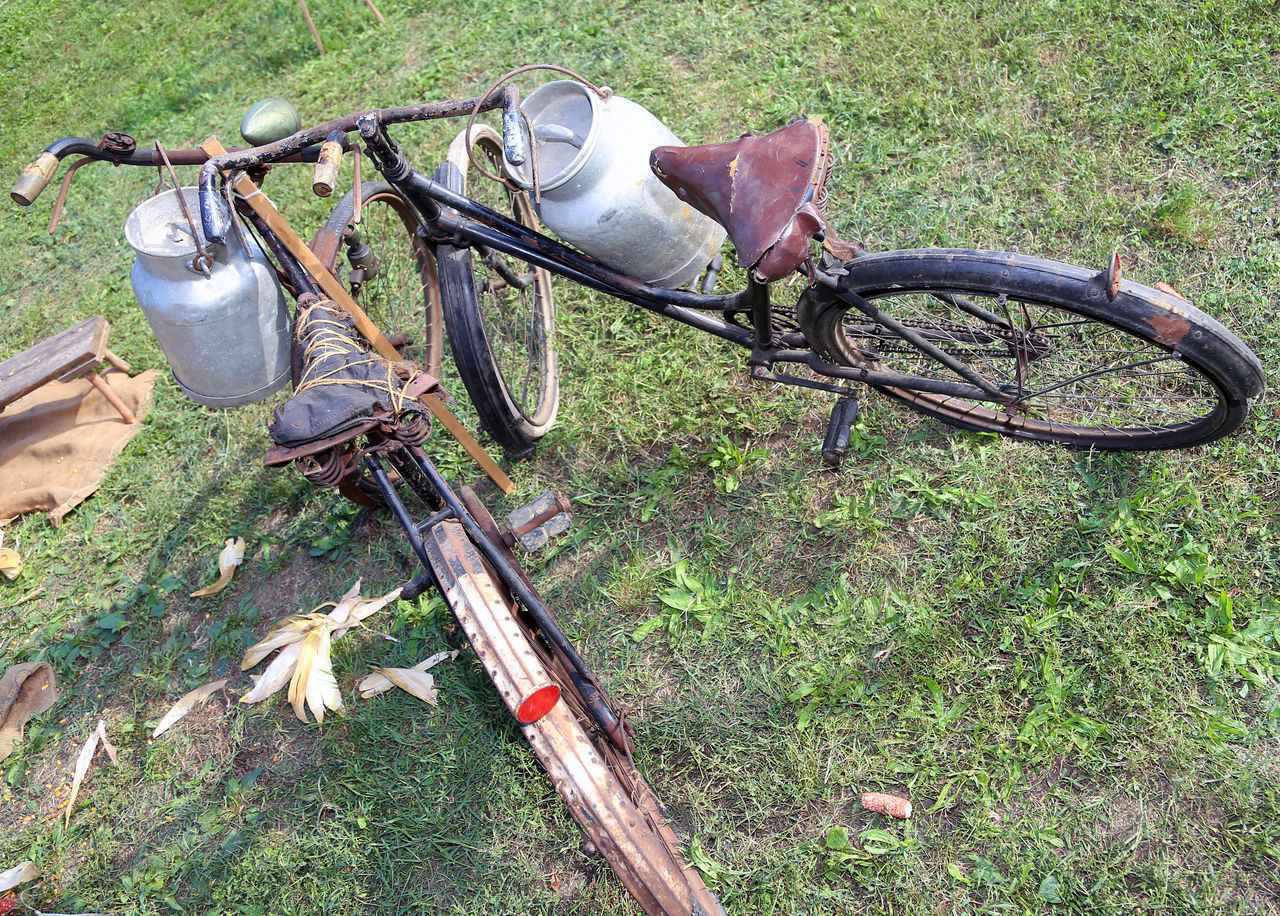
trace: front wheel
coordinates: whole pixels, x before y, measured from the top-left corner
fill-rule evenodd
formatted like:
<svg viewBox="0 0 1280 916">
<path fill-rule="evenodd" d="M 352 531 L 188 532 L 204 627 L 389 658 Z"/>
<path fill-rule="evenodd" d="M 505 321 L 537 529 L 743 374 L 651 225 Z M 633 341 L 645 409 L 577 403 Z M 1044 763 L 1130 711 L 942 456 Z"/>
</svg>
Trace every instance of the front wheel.
<svg viewBox="0 0 1280 916">
<path fill-rule="evenodd" d="M 312 246 L 327 268 L 350 286 L 355 300 L 404 357 L 420 365 L 430 374 L 439 378 L 443 348 L 441 298 L 435 257 L 426 242 L 417 233 L 418 220 L 409 206 L 387 182 L 377 181 L 363 182 L 360 213 L 355 213 L 355 192 L 348 192 L 336 206 L 324 230 Z M 326 245 L 321 242 L 325 232 L 332 240 Z"/>
<path fill-rule="evenodd" d="M 455 363 L 482 425 L 510 456 L 523 457 L 531 453 L 534 441 L 550 431 L 559 403 L 557 356 L 553 339 L 554 318 L 550 272 L 483 246 L 455 248 L 441 244 L 438 253 L 445 322 Z M 451 144 L 447 160 L 438 168 L 435 180 L 529 227 L 539 227 L 528 193 L 513 191 L 485 177 L 470 165 L 465 131 Z M 473 155 L 487 169 L 500 175 L 502 166 L 502 139 L 491 127 L 476 125 L 469 136 Z"/>
<path fill-rule="evenodd" d="M 1105 277 L 1081 267 L 1017 254 L 968 250 L 924 249 L 875 253 L 846 262 L 840 289 L 851 291 L 984 378 L 1001 392 L 1002 401 L 960 397 L 898 386 L 877 389 L 916 410 L 956 426 L 1023 439 L 1112 450 L 1143 450 L 1193 446 L 1213 441 L 1235 430 L 1247 416 L 1249 400 L 1263 391 L 1262 369 L 1255 355 L 1232 333 L 1179 296 L 1123 280 L 1109 290 Z M 837 292 L 820 288 L 805 293 L 798 308 L 809 341 L 824 360 L 843 366 L 891 371 L 911 376 L 967 384 L 955 373 L 863 313 Z"/>
<path fill-rule="evenodd" d="M 492 680 L 517 720 L 525 708 L 512 686 L 516 679 L 510 673 L 518 669 L 528 683 L 556 683 L 561 692 L 549 710 L 519 726 L 545 772 L 595 851 L 604 858 L 647 916 L 725 916 L 722 907 L 696 871 L 683 863 L 675 834 L 665 822 L 655 796 L 627 756 L 619 752 L 595 725 L 538 632 L 489 570 L 459 522 L 450 519 L 428 530 L 423 545 L 440 589 Z"/>
</svg>

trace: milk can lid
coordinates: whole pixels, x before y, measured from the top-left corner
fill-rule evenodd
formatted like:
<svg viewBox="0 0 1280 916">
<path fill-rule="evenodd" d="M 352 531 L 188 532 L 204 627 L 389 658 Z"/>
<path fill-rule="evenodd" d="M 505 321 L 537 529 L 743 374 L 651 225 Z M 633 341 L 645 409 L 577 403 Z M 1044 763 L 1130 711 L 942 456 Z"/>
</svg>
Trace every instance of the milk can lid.
<svg viewBox="0 0 1280 916">
<path fill-rule="evenodd" d="M 192 227 L 178 202 L 177 191 L 170 189 L 139 204 L 130 214 L 125 223 L 124 232 L 127 242 L 140 254 L 163 258 L 191 258 L 197 251 L 192 235 Z M 194 221 L 201 245 L 207 245 L 199 217 L 199 190 L 194 187 L 183 187 L 181 191 Z"/>
<path fill-rule="evenodd" d="M 595 147 L 600 102 L 598 96 L 582 84 L 572 80 L 557 80 L 540 85 L 522 101 L 521 107 L 529 119 L 534 135 L 533 149 L 537 159 L 539 186 L 545 190 L 550 190 L 567 181 L 582 168 Z M 531 161 L 516 167 L 504 160 L 505 170 L 517 184 L 529 189 L 534 184 Z"/>
</svg>

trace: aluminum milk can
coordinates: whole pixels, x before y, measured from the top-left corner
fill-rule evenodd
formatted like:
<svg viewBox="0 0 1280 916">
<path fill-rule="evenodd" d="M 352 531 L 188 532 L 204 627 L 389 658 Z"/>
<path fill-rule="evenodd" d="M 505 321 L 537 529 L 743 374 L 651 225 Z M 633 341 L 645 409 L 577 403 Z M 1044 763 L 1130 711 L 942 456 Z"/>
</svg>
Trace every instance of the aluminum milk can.
<svg viewBox="0 0 1280 916">
<path fill-rule="evenodd" d="M 192 264 L 197 253 L 190 225 L 172 189 L 143 202 L 131 212 L 124 226 L 125 238 L 138 254 L 130 275 L 134 292 L 180 388 L 192 400 L 210 407 L 232 407 L 261 401 L 285 385 L 290 375 L 290 318 L 279 282 L 258 242 L 246 233 L 247 250 L 237 231 L 228 232 L 225 246 L 209 244 L 204 238 L 199 218 L 198 188 L 181 188 L 204 251 L 214 258 L 207 275 Z"/>
<path fill-rule="evenodd" d="M 532 124 L 541 198 L 539 215 L 548 229 L 570 244 L 611 267 L 663 288 L 679 288 L 693 283 L 718 252 L 726 233 L 717 223 L 682 202 L 649 170 L 649 151 L 660 145 L 683 145 L 665 125 L 643 107 L 611 93 L 604 99 L 577 81 L 563 80 L 542 84 L 524 99 L 521 106 Z M 511 179 L 525 188 L 533 187 L 533 173 L 529 161 L 518 167 L 503 163 Z"/>
</svg>

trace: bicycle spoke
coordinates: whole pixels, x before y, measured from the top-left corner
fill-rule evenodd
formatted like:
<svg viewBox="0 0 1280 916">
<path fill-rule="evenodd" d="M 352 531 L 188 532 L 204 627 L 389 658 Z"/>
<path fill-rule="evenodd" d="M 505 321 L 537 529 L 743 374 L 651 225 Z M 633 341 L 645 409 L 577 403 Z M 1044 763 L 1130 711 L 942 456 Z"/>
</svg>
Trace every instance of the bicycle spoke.
<svg viewBox="0 0 1280 916">
<path fill-rule="evenodd" d="M 983 297 L 967 292 L 932 292 L 884 297 L 898 320 L 930 343 L 1006 391 L 1014 400 L 1008 411 L 1025 418 L 1082 427 L 1156 429 L 1171 423 L 1192 422 L 1214 409 L 1218 395 L 1179 356 L 1106 325 L 1044 305 L 1017 301 L 1006 295 L 987 297 L 990 309 L 981 305 Z M 846 337 L 876 363 L 925 378 L 951 378 L 954 374 L 920 350 L 896 338 L 882 326 L 866 324 L 863 316 L 854 314 L 844 326 Z"/>
</svg>

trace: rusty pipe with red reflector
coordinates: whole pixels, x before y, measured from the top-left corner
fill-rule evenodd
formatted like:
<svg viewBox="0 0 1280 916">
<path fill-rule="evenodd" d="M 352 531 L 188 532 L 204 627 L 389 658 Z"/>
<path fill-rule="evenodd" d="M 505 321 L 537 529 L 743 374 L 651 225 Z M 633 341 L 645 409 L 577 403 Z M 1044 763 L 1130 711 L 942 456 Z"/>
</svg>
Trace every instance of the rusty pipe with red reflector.
<svg viewBox="0 0 1280 916">
<path fill-rule="evenodd" d="M 499 591 L 478 552 L 457 520 L 446 520 L 432 527 L 425 535 L 423 544 L 440 587 L 472 646 L 510 711 L 521 724 L 535 722 L 553 709 L 560 697 L 560 689 L 553 681 L 514 614 L 514 604 Z"/>
</svg>

